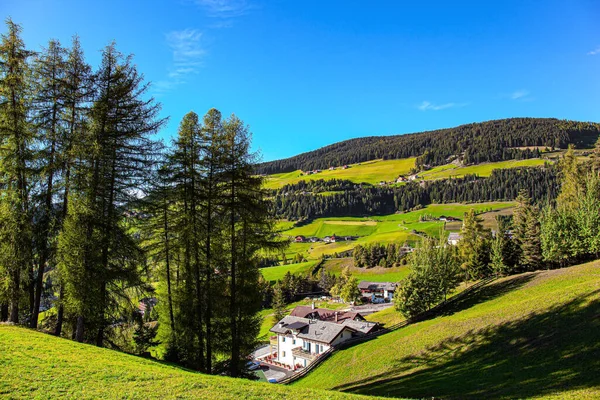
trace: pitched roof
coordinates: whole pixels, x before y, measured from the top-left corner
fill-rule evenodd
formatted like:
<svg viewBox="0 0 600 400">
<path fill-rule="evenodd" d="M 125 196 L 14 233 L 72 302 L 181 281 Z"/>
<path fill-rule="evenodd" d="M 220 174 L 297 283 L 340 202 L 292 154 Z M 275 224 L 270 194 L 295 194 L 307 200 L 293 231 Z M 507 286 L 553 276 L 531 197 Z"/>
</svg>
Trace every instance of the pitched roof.
<svg viewBox="0 0 600 400">
<path fill-rule="evenodd" d="M 364 320 L 364 318 L 359 312 L 339 311 L 323 308 L 312 308 L 312 306 L 296 306 L 290 314 L 290 316 L 313 319 L 318 319 L 324 321 L 335 321 L 335 316 L 337 312 L 337 320 L 339 324 L 344 320 L 348 319 L 353 320 L 357 319 Z"/>
<path fill-rule="evenodd" d="M 392 282 L 377 282 L 361 281 L 357 287 L 361 290 L 367 290 L 371 291 L 376 290 L 383 290 L 394 291 L 396 288 L 397 284 Z"/>
<path fill-rule="evenodd" d="M 307 325 L 298 332 L 297 337 L 300 338 L 328 344 L 332 343 L 339 335 L 345 329 L 352 331 L 356 331 L 356 329 L 350 326 L 325 321 L 311 320 L 304 318 L 290 316 L 286 316 L 274 326 L 269 331 L 280 334 L 286 334 L 293 330 L 289 327 L 294 325 L 294 323 L 304 323 Z"/>
</svg>

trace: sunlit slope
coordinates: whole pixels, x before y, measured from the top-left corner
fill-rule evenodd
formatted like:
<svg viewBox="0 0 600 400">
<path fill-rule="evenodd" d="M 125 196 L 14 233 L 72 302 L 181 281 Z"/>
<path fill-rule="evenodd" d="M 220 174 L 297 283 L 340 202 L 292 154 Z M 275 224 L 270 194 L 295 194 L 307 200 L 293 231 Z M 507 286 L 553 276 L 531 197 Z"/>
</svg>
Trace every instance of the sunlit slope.
<svg viewBox="0 0 600 400">
<path fill-rule="evenodd" d="M 181 398 L 220 399 L 348 399 L 356 397 L 347 394 L 300 388 L 294 388 L 266 383 L 259 383 L 246 380 L 204 375 L 160 363 L 89 345 L 81 344 L 22 328 L 0 325 L 0 397 L 29 399 L 34 398 L 44 399 L 59 398 L 90 399 L 122 398 L 149 399 Z"/>
<path fill-rule="evenodd" d="M 418 398 L 466 398 L 470 399 L 511 398 L 550 398 L 565 399 L 600 398 L 600 261 L 560 270 L 529 273 L 505 278 L 491 283 L 455 306 L 445 315 L 410 326 L 335 354 L 295 386 L 307 388 L 325 388 L 365 394 Z"/>
<path fill-rule="evenodd" d="M 296 183 L 302 180 L 335 179 L 344 179 L 359 183 L 365 182 L 366 183 L 375 184 L 381 181 L 390 181 L 394 180 L 400 175 L 407 175 L 415 165 L 415 158 L 406 158 L 408 159 L 384 160 L 376 160 L 350 165 L 348 169 L 343 169 L 342 166 L 334 166 L 334 170 L 325 169 L 319 173 L 310 175 L 303 175 L 301 170 L 293 171 L 293 172 L 270 175 L 267 179 L 265 186 L 271 189 L 276 189 L 288 184 Z"/>
</svg>

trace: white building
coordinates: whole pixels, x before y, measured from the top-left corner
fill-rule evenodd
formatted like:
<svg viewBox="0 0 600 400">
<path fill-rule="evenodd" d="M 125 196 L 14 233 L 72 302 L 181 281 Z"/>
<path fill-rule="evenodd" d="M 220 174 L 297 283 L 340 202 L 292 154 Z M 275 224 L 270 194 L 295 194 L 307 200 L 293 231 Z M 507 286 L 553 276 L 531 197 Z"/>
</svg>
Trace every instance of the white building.
<svg viewBox="0 0 600 400">
<path fill-rule="evenodd" d="M 397 284 L 392 282 L 377 282 L 361 281 L 358 286 L 359 290 L 360 290 L 363 297 L 370 298 L 372 302 L 376 298 L 382 298 L 387 301 L 393 301 L 393 297 L 397 286 Z"/>
<path fill-rule="evenodd" d="M 463 237 L 459 234 L 461 233 L 454 232 L 451 232 L 449 235 L 447 240 L 448 244 L 455 246 L 456 246 L 461 239 Z"/>
<path fill-rule="evenodd" d="M 286 316 L 269 330 L 277 335 L 277 361 L 292 368 L 299 367 L 305 367 L 327 350 L 334 346 L 359 335 L 363 335 L 372 331 L 377 325 L 376 323 L 346 319 L 340 323 L 290 316 Z"/>
</svg>

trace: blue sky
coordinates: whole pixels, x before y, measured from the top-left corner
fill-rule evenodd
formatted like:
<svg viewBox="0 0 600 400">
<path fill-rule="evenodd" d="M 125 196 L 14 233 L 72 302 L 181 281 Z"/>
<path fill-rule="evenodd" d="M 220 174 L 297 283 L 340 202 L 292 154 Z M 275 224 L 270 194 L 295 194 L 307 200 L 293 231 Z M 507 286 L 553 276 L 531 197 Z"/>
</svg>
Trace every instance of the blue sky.
<svg viewBox="0 0 600 400">
<path fill-rule="evenodd" d="M 261 151 L 265 161 L 289 156 L 353 137 L 407 133 L 499 118 L 525 116 L 600 121 L 600 1 L 541 1 L 350 1 L 202 0 L 151 1 L 1 0 L 0 13 L 23 25 L 23 36 L 29 48 L 38 49 L 53 37 L 68 45 L 71 36 L 78 33 L 89 61 L 97 66 L 100 49 L 114 39 L 123 53 L 133 53 L 139 69 L 153 85 L 152 92 L 163 105 L 163 116 L 170 116 L 170 123 L 159 135 L 167 140 L 175 135 L 182 116 L 191 109 L 202 115 L 213 106 L 227 115 L 233 112 L 249 124 L 254 135 L 254 148 Z"/>
</svg>

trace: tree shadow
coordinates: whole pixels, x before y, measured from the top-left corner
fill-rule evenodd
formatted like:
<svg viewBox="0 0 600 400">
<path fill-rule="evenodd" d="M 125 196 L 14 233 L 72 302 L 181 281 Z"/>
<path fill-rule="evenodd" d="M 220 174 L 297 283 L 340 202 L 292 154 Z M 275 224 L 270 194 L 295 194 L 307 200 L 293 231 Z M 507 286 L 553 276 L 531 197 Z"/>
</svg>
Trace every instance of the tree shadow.
<svg viewBox="0 0 600 400">
<path fill-rule="evenodd" d="M 450 338 L 417 354 L 393 361 L 390 369 L 383 374 L 337 387 L 335 389 L 354 393 L 383 396 L 396 396 L 416 398 L 432 397 L 445 399 L 522 398 L 559 393 L 565 391 L 600 387 L 600 300 L 599 289 L 565 303 L 549 308 L 539 313 L 533 313 L 521 319 L 468 332 L 461 336 Z"/>
<path fill-rule="evenodd" d="M 477 305 L 500 297 L 510 292 L 521 288 L 533 280 L 539 274 L 535 272 L 512 277 L 477 288 L 464 297 L 457 300 L 449 304 L 438 312 L 436 316 L 445 316 L 452 315 L 458 312 L 466 310 Z"/>
</svg>

